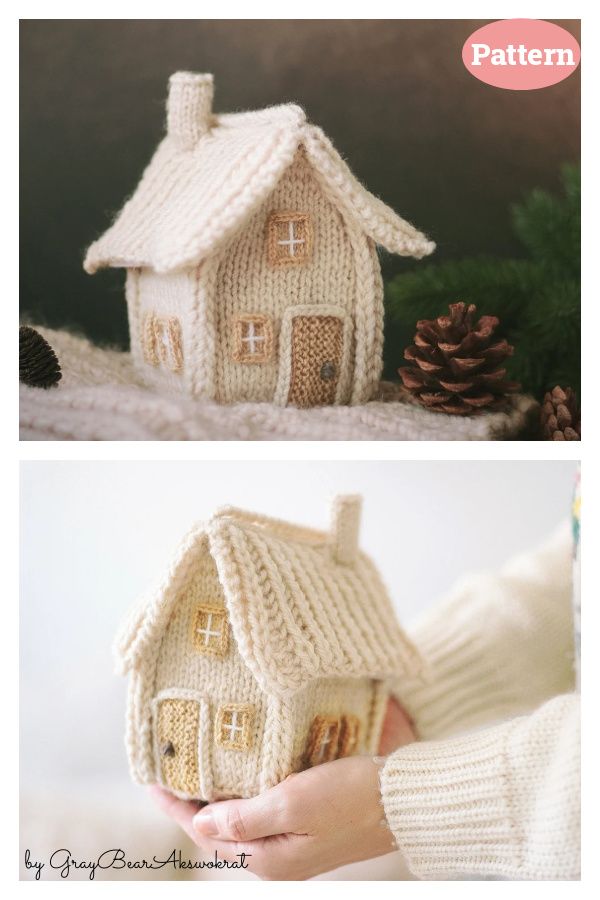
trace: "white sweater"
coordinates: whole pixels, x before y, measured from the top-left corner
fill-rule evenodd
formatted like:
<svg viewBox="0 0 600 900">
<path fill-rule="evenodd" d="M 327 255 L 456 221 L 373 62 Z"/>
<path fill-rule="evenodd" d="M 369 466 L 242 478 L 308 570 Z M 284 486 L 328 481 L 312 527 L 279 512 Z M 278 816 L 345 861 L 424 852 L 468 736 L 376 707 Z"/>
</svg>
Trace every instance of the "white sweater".
<svg viewBox="0 0 600 900">
<path fill-rule="evenodd" d="M 396 691 L 406 710 L 411 714 L 421 741 L 392 753 L 382 771 L 382 796 L 388 823 L 414 875 L 429 879 L 457 878 L 465 875 L 514 879 L 578 879 L 580 868 L 579 696 L 574 693 L 571 539 L 567 525 L 540 549 L 511 561 L 498 575 L 482 574 L 463 580 L 448 598 L 425 619 L 412 636 L 432 667 L 427 685 L 404 684 Z"/>
</svg>

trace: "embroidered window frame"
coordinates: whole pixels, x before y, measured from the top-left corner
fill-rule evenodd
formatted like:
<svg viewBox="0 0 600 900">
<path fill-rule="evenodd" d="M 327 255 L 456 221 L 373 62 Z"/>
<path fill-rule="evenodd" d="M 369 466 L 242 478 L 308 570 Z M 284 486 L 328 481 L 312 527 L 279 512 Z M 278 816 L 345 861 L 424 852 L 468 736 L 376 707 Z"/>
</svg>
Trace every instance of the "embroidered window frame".
<svg viewBox="0 0 600 900">
<path fill-rule="evenodd" d="M 305 757 L 308 767 L 333 760 L 337 757 L 340 728 L 340 718 L 333 716 L 316 715 L 312 722 L 307 743 Z"/>
<path fill-rule="evenodd" d="M 154 367 L 161 365 L 176 374 L 183 370 L 183 351 L 181 325 L 179 319 L 173 316 L 165 317 L 158 316 L 154 313 L 147 313 L 144 318 L 142 329 L 142 344 L 144 359 L 148 364 Z"/>
<path fill-rule="evenodd" d="M 233 339 L 234 343 L 232 357 L 237 362 L 247 364 L 263 364 L 269 362 L 273 356 L 274 345 L 273 324 L 271 318 L 265 315 L 257 314 L 242 314 L 234 317 L 233 322 Z"/>
<path fill-rule="evenodd" d="M 341 722 L 338 745 L 338 758 L 341 758 L 353 755 L 357 751 L 361 737 L 361 723 L 359 718 L 354 715 L 342 715 Z"/>
<path fill-rule="evenodd" d="M 254 707 L 248 704 L 234 704 L 221 705 L 218 710 L 215 722 L 215 743 L 225 749 L 239 751 L 248 751 L 252 745 L 253 739 Z"/>
<path fill-rule="evenodd" d="M 200 653 L 224 659 L 228 651 L 229 643 L 229 626 L 225 608 L 207 604 L 199 604 L 195 608 L 191 618 L 191 627 L 190 631 L 193 646 Z"/>
<path fill-rule="evenodd" d="M 335 759 L 353 755 L 358 749 L 361 737 L 361 721 L 357 716 L 344 714 L 340 716 L 332 716 L 318 715 L 314 717 L 309 733 L 305 755 L 305 761 L 308 766 L 312 766 Z"/>
<path fill-rule="evenodd" d="M 267 252 L 268 262 L 271 267 L 296 266 L 304 264 L 311 259 L 313 250 L 313 229 L 310 215 L 305 213 L 290 211 L 283 211 L 270 214 L 267 224 Z"/>
</svg>

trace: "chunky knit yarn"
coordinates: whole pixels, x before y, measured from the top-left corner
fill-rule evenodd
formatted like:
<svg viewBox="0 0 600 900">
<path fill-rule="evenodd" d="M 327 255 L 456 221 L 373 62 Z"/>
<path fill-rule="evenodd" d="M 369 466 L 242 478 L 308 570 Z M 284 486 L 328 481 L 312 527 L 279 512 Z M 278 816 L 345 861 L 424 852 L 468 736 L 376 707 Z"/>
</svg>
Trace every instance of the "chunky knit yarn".
<svg viewBox="0 0 600 900">
<path fill-rule="evenodd" d="M 568 524 L 538 550 L 514 559 L 498 574 L 480 574 L 464 578 L 446 600 L 414 629 L 412 636 L 430 667 L 428 683 L 398 683 L 396 692 L 413 718 L 421 741 L 392 753 L 381 772 L 382 796 L 388 823 L 413 873 L 422 878 L 439 879 L 475 875 L 514 879 L 577 879 L 580 872 L 579 695 L 572 693 L 575 683 L 572 611 L 571 539 Z"/>
<path fill-rule="evenodd" d="M 321 130 L 308 123 L 302 109 L 292 103 L 255 112 L 224 115 L 212 114 L 213 76 L 179 72 L 171 77 L 166 134 L 133 195 L 108 231 L 88 249 L 84 268 L 91 273 L 106 265 L 127 268 L 127 297 L 133 359 L 145 383 L 223 403 L 261 401 L 300 407 L 364 403 L 375 393 L 382 368 L 383 291 L 376 245 L 401 255 L 420 258 L 431 253 L 436 245 L 362 187 Z"/>
<path fill-rule="evenodd" d="M 127 747 L 133 778 L 140 783 L 161 783 L 178 796 L 209 801 L 229 796 L 251 797 L 300 769 L 344 755 L 377 751 L 390 684 L 395 678 L 419 679 L 421 659 L 397 623 L 387 593 L 373 564 L 358 548 L 360 498 L 346 496 L 335 500 L 331 533 L 315 531 L 231 508 L 220 511 L 204 526 L 196 527 L 184 540 L 161 587 L 133 610 L 119 634 L 115 649 L 120 670 L 130 674 L 127 722 Z"/>
<path fill-rule="evenodd" d="M 383 774 L 383 800 L 388 821 L 413 873 L 428 879 L 479 875 L 524 880 L 570 880 L 579 878 L 580 830 L 580 710 L 579 697 L 575 694 L 553 698 L 532 714 L 483 731 L 445 741 L 413 745 L 390 757 Z"/>
</svg>

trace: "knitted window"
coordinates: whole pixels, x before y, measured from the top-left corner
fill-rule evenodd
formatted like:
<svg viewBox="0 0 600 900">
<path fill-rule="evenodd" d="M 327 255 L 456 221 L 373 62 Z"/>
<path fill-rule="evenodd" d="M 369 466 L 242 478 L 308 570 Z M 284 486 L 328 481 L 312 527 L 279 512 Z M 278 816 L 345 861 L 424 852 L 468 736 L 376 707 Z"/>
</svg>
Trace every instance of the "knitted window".
<svg viewBox="0 0 600 900">
<path fill-rule="evenodd" d="M 224 608 L 207 605 L 201 605 L 196 607 L 192 620 L 191 637 L 195 649 L 201 653 L 221 657 L 226 655 L 228 648 L 229 631 Z"/>
<path fill-rule="evenodd" d="M 338 758 L 349 756 L 356 752 L 359 744 L 361 724 L 359 718 L 353 715 L 343 715 L 339 717 L 317 715 L 312 723 L 306 747 L 305 758 L 308 765 L 312 766 Z"/>
<path fill-rule="evenodd" d="M 310 731 L 305 754 L 307 765 L 312 766 L 332 760 L 337 757 L 340 728 L 340 718 L 318 715 L 313 720 Z"/>
<path fill-rule="evenodd" d="M 162 318 L 152 313 L 147 313 L 144 319 L 142 329 L 142 345 L 145 362 L 155 367 L 162 365 L 175 373 L 181 372 L 183 368 L 183 353 L 180 321 L 175 317 Z"/>
<path fill-rule="evenodd" d="M 360 720 L 355 715 L 344 715 L 341 719 L 341 723 L 338 748 L 338 758 L 350 756 L 357 751 L 360 738 Z"/>
<path fill-rule="evenodd" d="M 252 314 L 243 314 L 235 317 L 233 321 L 233 337 L 234 341 L 233 358 L 237 362 L 253 364 L 261 364 L 269 361 L 273 353 L 273 326 L 270 318 L 264 315 Z"/>
<path fill-rule="evenodd" d="M 272 213 L 268 221 L 267 249 L 269 265 L 274 266 L 280 266 L 299 265 L 304 263 L 310 258 L 312 250 L 312 230 L 310 218 L 307 214 L 292 212 Z"/>
<path fill-rule="evenodd" d="M 252 730 L 254 715 L 254 709 L 251 705 L 241 704 L 230 704 L 219 707 L 215 725 L 215 738 L 217 745 L 227 749 L 242 751 L 247 750 L 251 747 L 253 735 Z"/>
</svg>

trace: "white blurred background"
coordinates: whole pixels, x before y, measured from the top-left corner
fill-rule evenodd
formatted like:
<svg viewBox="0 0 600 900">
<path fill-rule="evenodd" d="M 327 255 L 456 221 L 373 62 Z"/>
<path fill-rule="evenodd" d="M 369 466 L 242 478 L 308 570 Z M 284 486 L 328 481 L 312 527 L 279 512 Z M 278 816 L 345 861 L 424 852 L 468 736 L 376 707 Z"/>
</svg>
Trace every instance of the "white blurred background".
<svg viewBox="0 0 600 900">
<path fill-rule="evenodd" d="M 21 846 L 45 862 L 54 848 L 69 848 L 76 859 L 93 859 L 103 850 L 122 846 L 129 858 L 151 858 L 181 847 L 184 857 L 193 858 L 195 851 L 185 837 L 155 810 L 145 791 L 129 782 L 123 739 L 126 682 L 112 674 L 111 641 L 119 622 L 136 597 L 160 577 L 181 537 L 194 521 L 205 519 L 219 506 L 231 504 L 316 527 L 328 528 L 329 498 L 339 492 L 364 494 L 362 545 L 380 567 L 401 621 L 407 625 L 441 596 L 459 575 L 475 568 L 498 567 L 512 554 L 534 545 L 568 514 L 576 463 L 569 462 L 39 462 L 22 464 L 21 563 Z M 340 870 L 333 877 L 359 880 L 407 878 L 397 853 L 381 859 Z M 141 878 L 143 872 L 102 872 L 99 878 Z M 167 869 L 152 873 L 153 878 L 187 877 Z M 41 879 L 59 876 L 46 865 Z M 214 877 L 204 869 L 203 879 Z"/>
</svg>

